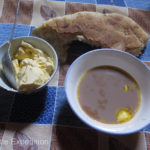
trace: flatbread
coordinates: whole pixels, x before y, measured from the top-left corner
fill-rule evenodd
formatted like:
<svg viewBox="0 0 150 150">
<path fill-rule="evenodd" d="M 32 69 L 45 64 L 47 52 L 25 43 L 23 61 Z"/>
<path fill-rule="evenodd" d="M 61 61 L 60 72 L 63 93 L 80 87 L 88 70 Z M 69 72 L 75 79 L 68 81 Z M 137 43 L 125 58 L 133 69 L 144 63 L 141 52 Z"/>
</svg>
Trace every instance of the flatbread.
<svg viewBox="0 0 150 150">
<path fill-rule="evenodd" d="M 97 47 L 106 48 L 113 48 L 122 50 L 130 53 L 136 56 L 139 56 L 146 45 L 148 40 L 148 35 L 135 21 L 128 17 L 118 14 L 114 13 L 110 14 L 104 14 L 96 12 L 89 12 L 83 11 L 85 12 L 78 12 L 74 14 L 68 15 L 61 17 L 54 18 L 44 22 L 41 26 L 34 28 L 32 34 L 36 36 L 40 37 L 46 40 L 53 45 L 53 46 L 57 52 L 58 55 L 61 62 L 65 62 L 67 58 L 67 54 L 68 44 L 75 40 L 83 41 L 84 42 Z"/>
</svg>

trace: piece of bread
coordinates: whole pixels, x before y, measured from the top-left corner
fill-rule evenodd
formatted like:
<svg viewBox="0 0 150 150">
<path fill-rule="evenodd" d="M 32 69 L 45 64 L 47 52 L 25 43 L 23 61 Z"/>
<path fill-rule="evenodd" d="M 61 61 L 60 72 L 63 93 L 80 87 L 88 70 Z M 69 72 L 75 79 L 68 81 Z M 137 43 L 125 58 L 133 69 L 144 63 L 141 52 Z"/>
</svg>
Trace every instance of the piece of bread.
<svg viewBox="0 0 150 150">
<path fill-rule="evenodd" d="M 138 24 L 130 18 L 119 14 L 114 13 L 110 14 L 104 14 L 96 12 L 87 12 L 83 11 L 85 12 L 80 12 L 70 15 L 66 15 L 62 17 L 59 17 L 51 19 L 45 22 L 40 26 L 34 29 L 32 33 L 34 35 L 42 38 L 46 40 L 53 45 L 57 52 L 59 58 L 61 62 L 65 62 L 67 57 L 67 50 L 68 46 L 72 41 L 77 40 L 82 41 L 91 45 L 103 48 L 113 48 L 122 50 L 130 53 L 136 56 L 139 56 L 146 45 L 148 40 L 148 36 L 149 36 Z"/>
</svg>

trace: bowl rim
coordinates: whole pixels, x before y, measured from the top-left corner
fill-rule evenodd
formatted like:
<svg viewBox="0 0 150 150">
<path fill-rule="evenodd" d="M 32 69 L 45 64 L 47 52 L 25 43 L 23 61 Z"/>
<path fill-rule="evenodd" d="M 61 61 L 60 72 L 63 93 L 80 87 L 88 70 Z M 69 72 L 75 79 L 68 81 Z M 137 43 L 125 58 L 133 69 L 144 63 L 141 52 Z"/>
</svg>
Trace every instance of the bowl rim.
<svg viewBox="0 0 150 150">
<path fill-rule="evenodd" d="M 101 49 L 95 49 L 91 51 L 89 51 L 81 55 L 73 61 L 73 62 L 70 66 L 67 72 L 64 84 L 66 96 L 67 98 L 67 100 L 70 106 L 73 111 L 80 119 L 82 121 L 89 126 L 99 131 L 103 131 L 101 132 L 114 135 L 125 135 L 135 133 L 141 130 L 150 124 L 150 122 L 145 124 L 144 126 L 136 129 L 137 130 L 123 132 L 121 131 L 122 132 L 111 131 L 107 131 L 107 129 L 105 129 L 99 128 L 90 123 L 85 119 L 79 115 L 76 111 L 76 110 L 72 104 L 70 99 L 69 98 L 67 90 L 68 86 L 67 85 L 68 81 L 68 77 L 70 73 L 70 72 L 76 63 L 86 55 L 87 55 L 94 52 L 105 51 L 107 50 L 116 52 L 123 53 L 126 55 L 130 56 L 131 58 L 136 60 L 143 65 L 146 69 L 150 71 L 150 67 L 138 58 L 135 56 L 129 53 L 118 49 L 108 48 L 103 48 Z"/>
<path fill-rule="evenodd" d="M 38 91 L 47 85 L 52 79 L 56 73 L 58 69 L 58 57 L 56 52 L 53 46 L 45 40 L 41 38 L 34 36 L 18 36 L 20 37 L 13 38 L 12 41 L 15 40 L 19 39 L 23 39 L 25 40 L 26 38 L 38 40 L 42 41 L 43 43 L 48 45 L 53 53 L 55 57 L 55 66 L 54 70 L 49 79 L 49 80 L 37 88 L 30 91 L 21 91 L 15 90 L 12 86 L 11 88 L 10 86 L 11 90 L 9 90 L 3 87 L 2 88 L 10 92 L 12 92 L 22 94 L 28 94 L 33 93 Z M 6 41 L 6 42 L 0 45 L 0 47 L 2 47 L 8 43 L 10 42 L 8 41 Z"/>
</svg>

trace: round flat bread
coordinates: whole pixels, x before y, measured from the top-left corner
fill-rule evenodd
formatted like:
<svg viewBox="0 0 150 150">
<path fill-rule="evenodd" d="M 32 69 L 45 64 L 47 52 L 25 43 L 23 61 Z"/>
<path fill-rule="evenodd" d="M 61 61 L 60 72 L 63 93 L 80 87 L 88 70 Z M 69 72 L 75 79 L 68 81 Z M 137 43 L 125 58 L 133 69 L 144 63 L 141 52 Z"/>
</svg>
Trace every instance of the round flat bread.
<svg viewBox="0 0 150 150">
<path fill-rule="evenodd" d="M 42 38 L 46 40 L 52 44 L 56 50 L 58 54 L 60 61 L 63 62 L 66 60 L 67 56 L 67 52 L 68 44 L 75 40 L 83 41 L 84 42 L 92 45 L 95 46 L 103 48 L 113 48 L 122 50 L 130 53 L 136 56 L 139 56 L 146 45 L 148 40 L 148 35 L 135 21 L 128 17 L 118 14 L 114 13 L 110 14 L 104 14 L 96 12 L 89 12 L 83 11 L 85 12 L 80 12 L 73 14 L 55 18 L 49 20 L 45 22 L 39 27 L 35 28 L 32 33 L 32 34 Z"/>
</svg>

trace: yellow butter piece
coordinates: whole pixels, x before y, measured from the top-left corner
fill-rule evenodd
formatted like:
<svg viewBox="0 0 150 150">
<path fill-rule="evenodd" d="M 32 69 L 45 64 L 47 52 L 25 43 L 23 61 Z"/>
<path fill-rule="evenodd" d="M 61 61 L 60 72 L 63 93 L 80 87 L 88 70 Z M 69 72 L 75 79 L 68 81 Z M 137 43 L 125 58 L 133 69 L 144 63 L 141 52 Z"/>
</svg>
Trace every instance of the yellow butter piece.
<svg viewBox="0 0 150 150">
<path fill-rule="evenodd" d="M 17 59 L 16 59 L 12 60 L 12 61 L 14 68 L 14 72 L 16 76 L 19 72 L 20 70 L 20 67 Z"/>
<path fill-rule="evenodd" d="M 29 65 L 30 66 L 39 67 L 39 64 L 35 62 L 37 61 L 33 61 L 35 60 L 29 58 L 25 58 L 25 59 L 21 61 L 20 66 L 21 67 Z"/>
<path fill-rule="evenodd" d="M 128 121 L 131 120 L 133 115 L 132 114 L 130 110 L 126 108 L 121 108 L 123 109 L 118 110 L 116 114 L 116 119 L 118 123 L 123 123 Z"/>
<path fill-rule="evenodd" d="M 49 80 L 50 76 L 52 73 L 54 69 L 54 62 L 52 58 L 51 58 L 45 53 L 42 50 L 35 48 L 31 45 L 30 44 L 23 41 L 22 40 L 21 45 L 18 49 L 15 55 L 12 56 L 11 55 L 14 68 L 16 79 L 17 85 L 19 90 L 22 91 L 32 90 L 42 85 Z"/>
<path fill-rule="evenodd" d="M 124 92 L 128 92 L 130 88 L 129 87 L 128 85 L 124 85 L 123 90 L 124 88 Z"/>
<path fill-rule="evenodd" d="M 16 59 L 21 60 L 25 59 L 26 58 L 32 58 L 32 52 L 31 54 L 28 50 L 28 52 L 24 50 L 26 49 L 24 49 L 21 47 L 20 47 L 17 52 L 15 56 Z"/>
<path fill-rule="evenodd" d="M 49 74 L 43 71 L 38 67 L 35 67 L 29 65 L 22 67 L 22 68 L 17 77 L 18 77 L 18 81 L 19 89 L 22 90 L 30 90 L 28 89 L 32 90 L 31 87 L 36 87 L 36 88 L 41 85 L 48 81 L 49 77 Z"/>
</svg>

